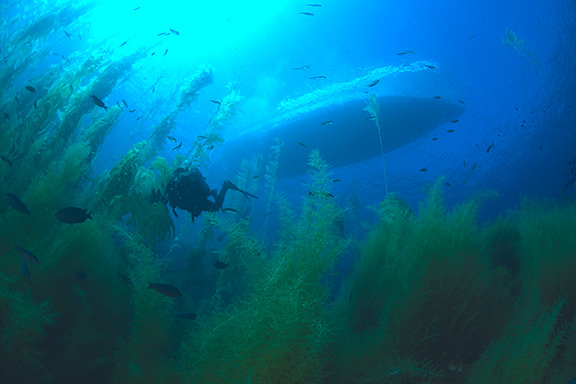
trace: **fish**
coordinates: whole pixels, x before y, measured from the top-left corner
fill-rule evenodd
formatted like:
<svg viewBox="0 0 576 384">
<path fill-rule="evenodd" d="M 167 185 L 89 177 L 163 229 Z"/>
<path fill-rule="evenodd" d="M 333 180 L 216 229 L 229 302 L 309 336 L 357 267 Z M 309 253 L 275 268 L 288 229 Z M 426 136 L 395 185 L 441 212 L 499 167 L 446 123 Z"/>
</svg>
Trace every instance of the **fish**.
<svg viewBox="0 0 576 384">
<path fill-rule="evenodd" d="M 68 38 L 71 38 L 70 32 L 69 34 L 68 32 L 64 30 L 65 31 L 63 31 Z"/>
<path fill-rule="evenodd" d="M 19 103 L 20 105 L 20 101 L 18 97 L 16 95 L 14 98 L 18 105 Z"/>
<path fill-rule="evenodd" d="M 314 16 L 314 14 L 309 12 L 299 12 L 299 14 L 304 15 L 310 16 Z"/>
<path fill-rule="evenodd" d="M 169 49 L 166 49 L 164 54 L 162 55 L 165 56 L 167 54 L 168 50 Z"/>
<path fill-rule="evenodd" d="M 127 41 L 123 42 L 119 47 L 120 47 L 124 46 L 127 42 Z"/>
<path fill-rule="evenodd" d="M 171 136 L 167 136 L 167 140 L 168 138 L 171 142 L 176 143 L 177 141 L 177 139 Z"/>
<path fill-rule="evenodd" d="M 121 108 L 121 106 L 119 102 L 117 101 L 116 103 L 119 108 Z"/>
<path fill-rule="evenodd" d="M 423 168 L 418 171 L 420 172 L 425 172 L 429 170 L 425 168 L 424 168 Z"/>
<path fill-rule="evenodd" d="M 299 142 L 295 143 L 303 147 L 304 148 L 306 148 L 306 145 L 305 144 L 301 142 Z"/>
<path fill-rule="evenodd" d="M 331 181 L 334 182 L 334 183 L 342 181 L 341 179 L 335 179 Z"/>
<path fill-rule="evenodd" d="M 446 130 L 446 132 L 451 133 L 456 131 L 453 129 L 449 129 L 451 130 Z"/>
<path fill-rule="evenodd" d="M 35 109 L 37 109 L 37 103 L 35 100 L 33 103 Z"/>
<path fill-rule="evenodd" d="M 307 65 L 305 65 L 303 66 L 291 68 L 294 70 L 305 70 L 311 68 Z"/>
<path fill-rule="evenodd" d="M 9 204 L 20 213 L 24 213 L 29 215 L 33 214 L 33 212 L 29 210 L 23 201 L 18 197 L 14 194 L 10 193 L 6 193 L 5 196 Z"/>
<path fill-rule="evenodd" d="M 221 102 L 217 100 L 210 100 L 211 102 L 216 104 L 221 105 Z"/>
<path fill-rule="evenodd" d="M 477 166 L 477 163 L 475 163 L 472 168 L 473 171 Z"/>
<path fill-rule="evenodd" d="M 81 270 L 77 270 L 74 275 L 74 277 L 78 280 L 85 280 L 87 278 L 87 274 L 83 271 Z"/>
<path fill-rule="evenodd" d="M 126 108 L 127 107 L 128 107 L 127 103 L 124 98 L 123 100 L 122 98 L 122 102 Z"/>
<path fill-rule="evenodd" d="M 28 266 L 25 261 L 24 257 L 23 256 L 21 259 L 21 267 L 20 271 L 24 276 L 25 277 L 29 279 L 30 278 L 30 274 Z"/>
<path fill-rule="evenodd" d="M 28 85 L 24 88 L 28 91 L 32 93 L 35 93 L 36 91 L 37 90 L 33 87 Z"/>
<path fill-rule="evenodd" d="M 451 123 L 457 123 L 461 120 L 452 120 Z"/>
<path fill-rule="evenodd" d="M 378 78 L 377 80 L 374 81 L 368 85 L 368 87 L 372 87 L 377 85 L 379 82 Z"/>
<path fill-rule="evenodd" d="M 138 121 L 142 119 L 142 116 L 141 116 L 137 118 L 136 121 Z"/>
<path fill-rule="evenodd" d="M 216 269 L 224 269 L 230 265 L 221 261 L 217 261 L 213 264 Z"/>
<path fill-rule="evenodd" d="M 253 179 L 258 179 L 259 177 L 260 176 L 257 175 L 253 176 Z"/>
<path fill-rule="evenodd" d="M 93 220 L 91 214 L 88 210 L 82 208 L 74 207 L 68 207 L 60 210 L 55 214 L 55 217 L 58 221 L 69 224 L 75 224 L 82 223 L 89 219 Z"/>
<path fill-rule="evenodd" d="M 205 136 L 200 135 L 196 137 L 199 139 L 207 139 L 207 137 Z"/>
<path fill-rule="evenodd" d="M 239 212 L 235 209 L 231 208 L 223 208 L 222 211 L 232 213 L 237 213 Z"/>
<path fill-rule="evenodd" d="M 450 186 L 452 185 L 448 182 L 444 183 L 445 186 Z"/>
<path fill-rule="evenodd" d="M 179 313 L 178 312 L 177 317 L 184 319 L 193 320 L 197 319 L 198 315 L 194 313 L 190 313 L 191 312 L 187 313 Z"/>
<path fill-rule="evenodd" d="M 178 298 L 182 296 L 182 293 L 175 287 L 171 285 L 167 284 L 159 283 L 155 283 L 149 282 L 149 286 L 148 289 L 153 289 L 157 291 L 159 293 L 165 296 L 173 298 Z"/>
<path fill-rule="evenodd" d="M 467 104 L 462 100 L 458 100 L 458 102 L 460 102 L 462 104 Z"/>
<path fill-rule="evenodd" d="M 157 35 L 157 36 L 168 35 L 171 33 L 163 32 L 158 34 Z"/>
<path fill-rule="evenodd" d="M 154 52 L 150 55 L 153 56 L 154 56 L 156 52 Z"/>
<path fill-rule="evenodd" d="M 308 79 L 326 79 L 326 76 L 321 75 L 319 76 L 313 76 Z"/>
<path fill-rule="evenodd" d="M 441 96 L 435 96 L 432 98 L 437 99 L 441 99 Z"/>
<path fill-rule="evenodd" d="M 405 50 L 405 52 L 413 54 L 415 54 L 415 52 L 411 50 Z"/>
<path fill-rule="evenodd" d="M 138 6 L 140 7 L 134 8 L 134 11 L 138 10 L 142 7 Z"/>
<path fill-rule="evenodd" d="M 436 67 L 431 65 L 426 65 L 425 63 L 425 67 L 429 68 L 430 69 L 436 69 Z"/>
<path fill-rule="evenodd" d="M 182 144 L 182 140 L 177 146 L 172 149 L 174 151 L 176 151 L 181 148 Z"/>
<path fill-rule="evenodd" d="M 103 101 L 96 96 L 94 95 L 90 95 L 90 97 L 94 104 L 97 105 L 97 106 L 105 109 L 106 112 L 108 108 Z"/>
<path fill-rule="evenodd" d="M 409 53 L 407 52 L 398 52 L 400 53 L 397 53 L 395 54 L 400 56 L 402 55 L 406 55 Z"/>
<path fill-rule="evenodd" d="M 492 144 L 488 146 L 487 151 L 488 154 L 489 152 L 494 145 L 493 141 Z"/>
<path fill-rule="evenodd" d="M 28 250 L 20 246 L 16 245 L 14 245 L 14 249 L 18 252 L 21 257 L 27 261 L 34 264 L 39 264 L 38 258 L 37 258 L 35 254 Z"/>
<path fill-rule="evenodd" d="M 377 118 L 375 116 L 371 116 L 366 118 L 365 117 L 365 121 L 374 120 Z"/>
<path fill-rule="evenodd" d="M 439 140 L 437 139 L 439 138 L 436 137 L 432 138 L 432 141 Z"/>
<path fill-rule="evenodd" d="M 176 35 L 179 35 L 180 34 L 177 30 L 170 28 L 170 32 Z"/>
<path fill-rule="evenodd" d="M 316 7 L 322 7 L 322 5 L 320 4 L 306 4 L 307 6 Z"/>
<path fill-rule="evenodd" d="M 136 111 L 137 110 L 133 109 L 128 111 L 130 112 L 131 113 L 132 113 Z"/>
<path fill-rule="evenodd" d="M 0 155 L 0 159 L 5 162 L 11 167 L 13 167 L 13 164 L 11 160 L 5 156 L 4 155 Z"/>
<path fill-rule="evenodd" d="M 330 120 L 328 121 L 323 122 L 319 125 L 329 125 L 333 124 L 333 121 Z"/>
</svg>

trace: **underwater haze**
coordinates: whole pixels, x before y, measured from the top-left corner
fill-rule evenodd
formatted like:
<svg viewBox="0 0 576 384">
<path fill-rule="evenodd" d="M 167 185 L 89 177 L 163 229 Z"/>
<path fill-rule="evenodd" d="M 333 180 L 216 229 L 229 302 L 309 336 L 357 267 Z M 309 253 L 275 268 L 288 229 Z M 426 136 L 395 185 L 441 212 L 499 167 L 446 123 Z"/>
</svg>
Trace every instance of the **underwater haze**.
<svg viewBox="0 0 576 384">
<path fill-rule="evenodd" d="M 184 1 L 4 0 L 0 2 L 0 170 L 2 198 L 0 205 L 0 384 L 104 383 L 419 384 L 569 383 L 576 379 L 576 4 L 571 0 L 484 1 L 480 2 L 351 0 L 299 1 Z"/>
</svg>

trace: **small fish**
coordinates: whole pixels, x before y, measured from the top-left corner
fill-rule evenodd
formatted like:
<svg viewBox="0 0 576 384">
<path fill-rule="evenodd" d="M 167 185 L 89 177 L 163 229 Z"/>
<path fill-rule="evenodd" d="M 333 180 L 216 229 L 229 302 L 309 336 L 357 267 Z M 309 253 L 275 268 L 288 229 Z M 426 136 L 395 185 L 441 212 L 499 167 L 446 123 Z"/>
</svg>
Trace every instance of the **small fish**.
<svg viewBox="0 0 576 384">
<path fill-rule="evenodd" d="M 206 136 L 202 136 L 200 135 L 196 137 L 199 139 L 207 139 L 207 137 Z"/>
<path fill-rule="evenodd" d="M 168 35 L 171 33 L 163 32 L 158 34 L 157 35 L 157 36 Z"/>
<path fill-rule="evenodd" d="M 301 142 L 299 142 L 295 143 L 303 147 L 304 148 L 306 148 L 306 145 L 305 144 Z"/>
<path fill-rule="evenodd" d="M 444 183 L 445 186 L 450 186 L 452 185 L 448 182 Z"/>
<path fill-rule="evenodd" d="M 299 14 L 304 15 L 310 16 L 314 16 L 314 14 L 309 12 L 299 12 Z"/>
<path fill-rule="evenodd" d="M 232 213 L 237 213 L 239 212 L 235 209 L 231 208 L 223 208 L 222 211 Z"/>
<path fill-rule="evenodd" d="M 96 96 L 94 95 L 90 95 L 90 97 L 94 104 L 97 105 L 97 106 L 105 109 L 106 112 L 108 108 L 103 101 Z"/>
<path fill-rule="evenodd" d="M 122 102 L 126 108 L 127 107 L 128 107 L 127 103 L 124 98 L 123 100 L 122 98 Z"/>
<path fill-rule="evenodd" d="M 425 67 L 429 68 L 430 69 L 436 69 L 436 67 L 431 65 L 426 65 L 425 63 Z"/>
<path fill-rule="evenodd" d="M 77 270 L 74 274 L 75 279 L 80 280 L 85 280 L 87 278 L 87 274 L 83 271 L 81 270 Z"/>
<path fill-rule="evenodd" d="M 76 207 L 69 207 L 59 210 L 55 215 L 55 217 L 58 221 L 69 224 L 75 224 L 82 223 L 89 219 L 93 220 L 91 214 L 88 210 Z"/>
<path fill-rule="evenodd" d="M 221 261 L 217 261 L 213 264 L 216 269 L 224 269 L 230 265 Z"/>
<path fill-rule="evenodd" d="M 451 133 L 456 131 L 453 129 L 449 129 L 451 130 L 446 130 L 446 132 Z"/>
<path fill-rule="evenodd" d="M 368 85 L 368 87 L 372 87 L 376 86 L 379 82 L 378 78 L 377 80 L 373 81 L 372 83 Z"/>
<path fill-rule="evenodd" d="M 153 88 L 152 91 L 153 94 L 155 92 L 155 88 Z"/>
<path fill-rule="evenodd" d="M 441 96 L 435 96 L 432 98 L 437 99 L 441 99 Z"/>
<path fill-rule="evenodd" d="M 156 52 L 154 52 L 150 55 L 153 56 L 154 56 Z"/>
<path fill-rule="evenodd" d="M 33 103 L 35 109 L 37 109 L 37 103 L 35 100 Z"/>
<path fill-rule="evenodd" d="M 322 5 L 320 4 L 307 4 L 307 6 L 316 7 L 322 7 Z"/>
<path fill-rule="evenodd" d="M 71 38 L 71 36 L 67 31 L 63 31 L 68 38 Z"/>
<path fill-rule="evenodd" d="M 452 120 L 451 123 L 457 123 L 461 120 Z"/>
<path fill-rule="evenodd" d="M 257 175 L 253 176 L 253 179 L 258 179 L 259 177 L 260 176 Z"/>
<path fill-rule="evenodd" d="M 335 179 L 331 181 L 335 183 L 337 182 L 341 182 L 343 180 L 339 179 Z"/>
<path fill-rule="evenodd" d="M 119 47 L 120 47 L 124 46 L 127 42 L 127 41 L 123 42 Z"/>
<path fill-rule="evenodd" d="M 142 116 L 141 116 L 137 118 L 136 121 L 138 121 L 142 119 Z"/>
<path fill-rule="evenodd" d="M 136 111 L 137 110 L 133 109 L 128 111 L 130 112 L 131 113 L 132 113 Z"/>
<path fill-rule="evenodd" d="M 30 274 L 29 269 L 25 261 L 24 257 L 22 257 L 21 260 L 21 267 L 20 271 L 24 276 L 25 277 L 29 279 L 30 278 Z"/>
<path fill-rule="evenodd" d="M 475 163 L 472 168 L 473 171 L 477 166 L 477 163 Z"/>
<path fill-rule="evenodd" d="M 310 79 L 326 79 L 326 76 L 321 75 L 319 76 L 314 76 L 308 78 Z"/>
<path fill-rule="evenodd" d="M 436 137 L 432 138 L 432 141 L 439 140 L 437 139 L 439 138 Z"/>
<path fill-rule="evenodd" d="M 181 292 L 178 289 L 171 285 L 167 284 L 157 283 L 153 283 L 149 282 L 149 286 L 148 289 L 153 289 L 155 290 L 159 293 L 165 296 L 173 298 L 178 298 L 182 296 Z"/>
<path fill-rule="evenodd" d="M 458 102 L 460 102 L 462 104 L 467 104 L 462 100 L 458 100 Z"/>
<path fill-rule="evenodd" d="M 197 319 L 198 315 L 194 313 L 179 313 L 178 312 L 177 317 L 184 319 L 193 320 Z"/>
<path fill-rule="evenodd" d="M 6 193 L 5 196 L 9 204 L 20 213 L 24 213 L 29 215 L 33 214 L 33 212 L 29 210 L 25 204 L 20 198 L 15 195 L 11 193 Z"/>
<path fill-rule="evenodd" d="M 35 93 L 36 91 L 37 90 L 33 87 L 28 85 L 24 88 L 28 91 L 32 93 Z"/>
<path fill-rule="evenodd" d="M 375 116 L 371 116 L 366 118 L 365 117 L 365 121 L 374 120 L 377 118 Z"/>
<path fill-rule="evenodd" d="M 492 144 L 488 146 L 487 151 L 488 154 L 489 152 L 492 148 L 494 145 L 493 141 Z"/>
<path fill-rule="evenodd" d="M 323 122 L 319 125 L 329 125 L 333 124 L 333 121 L 330 120 L 328 121 Z"/>
<path fill-rule="evenodd" d="M 310 68 L 309 66 L 305 65 L 303 66 L 291 68 L 294 70 L 305 70 Z"/>
<path fill-rule="evenodd" d="M 210 100 L 211 102 L 216 104 L 221 105 L 221 102 L 217 100 Z"/>
<path fill-rule="evenodd" d="M 117 101 L 116 103 L 119 108 L 121 108 L 121 106 L 119 102 Z"/>
<path fill-rule="evenodd" d="M 20 101 L 18 97 L 16 96 L 14 97 L 16 102 L 18 103 L 16 104 L 20 104 Z"/>
<path fill-rule="evenodd" d="M 415 52 L 411 50 L 406 50 L 404 51 L 411 54 L 415 54 Z"/>
<path fill-rule="evenodd" d="M 7 163 L 10 167 L 13 167 L 13 164 L 11 160 L 5 156 L 4 155 L 0 155 L 0 159 Z"/>
<path fill-rule="evenodd" d="M 407 52 L 398 52 L 400 53 L 397 53 L 395 54 L 400 56 L 402 55 L 406 55 L 409 53 Z"/>
<path fill-rule="evenodd" d="M 167 54 L 168 50 L 167 48 L 165 52 L 163 55 L 164 56 Z"/>
<path fill-rule="evenodd" d="M 182 144 L 182 140 L 177 146 L 172 149 L 174 151 L 176 151 L 181 148 Z"/>
<path fill-rule="evenodd" d="M 34 264 L 39 264 L 38 258 L 37 258 L 35 254 L 28 250 L 20 246 L 16 245 L 14 245 L 14 249 L 18 252 L 21 257 L 27 261 Z"/>
<path fill-rule="evenodd" d="M 424 168 L 423 168 L 418 171 L 420 172 L 425 172 L 429 170 L 425 168 Z"/>
<path fill-rule="evenodd" d="M 171 136 L 167 136 L 167 140 L 168 138 L 171 142 L 176 143 L 177 141 L 177 139 Z"/>
<path fill-rule="evenodd" d="M 142 7 L 138 6 L 140 7 L 134 8 L 134 11 L 138 10 Z"/>
<path fill-rule="evenodd" d="M 170 27 L 170 32 L 176 35 L 179 35 L 180 33 L 178 31 L 171 28 Z"/>
</svg>

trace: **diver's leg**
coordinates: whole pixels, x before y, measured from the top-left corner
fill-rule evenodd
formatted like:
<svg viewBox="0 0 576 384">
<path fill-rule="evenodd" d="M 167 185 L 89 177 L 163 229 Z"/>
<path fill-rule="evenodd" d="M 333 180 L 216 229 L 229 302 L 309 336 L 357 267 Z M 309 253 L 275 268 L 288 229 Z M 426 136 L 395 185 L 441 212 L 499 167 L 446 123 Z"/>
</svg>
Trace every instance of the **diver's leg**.
<svg viewBox="0 0 576 384">
<path fill-rule="evenodd" d="M 224 184 L 217 197 L 214 203 L 218 210 L 222 209 L 223 202 L 227 191 L 230 187 L 225 181 Z"/>
</svg>

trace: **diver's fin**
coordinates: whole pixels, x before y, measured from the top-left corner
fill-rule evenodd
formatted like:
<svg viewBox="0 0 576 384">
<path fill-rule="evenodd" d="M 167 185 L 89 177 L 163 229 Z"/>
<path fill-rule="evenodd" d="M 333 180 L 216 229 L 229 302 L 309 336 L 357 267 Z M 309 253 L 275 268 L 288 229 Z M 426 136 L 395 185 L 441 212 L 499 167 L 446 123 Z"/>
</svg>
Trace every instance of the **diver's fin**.
<svg viewBox="0 0 576 384">
<path fill-rule="evenodd" d="M 226 180 L 225 182 L 224 180 L 224 187 L 227 188 L 235 190 L 241 192 L 249 201 L 249 197 L 252 197 L 258 199 L 258 196 L 253 195 L 240 189 L 230 181 Z"/>
</svg>

